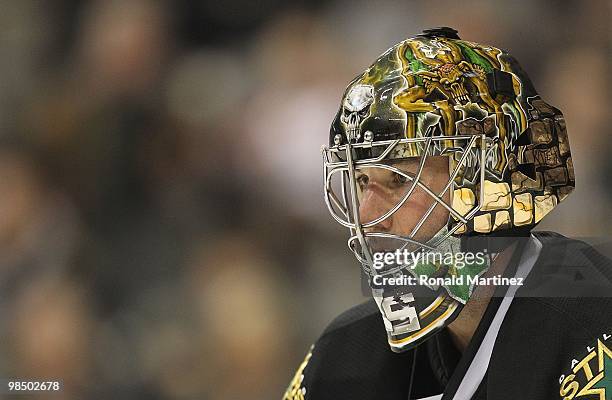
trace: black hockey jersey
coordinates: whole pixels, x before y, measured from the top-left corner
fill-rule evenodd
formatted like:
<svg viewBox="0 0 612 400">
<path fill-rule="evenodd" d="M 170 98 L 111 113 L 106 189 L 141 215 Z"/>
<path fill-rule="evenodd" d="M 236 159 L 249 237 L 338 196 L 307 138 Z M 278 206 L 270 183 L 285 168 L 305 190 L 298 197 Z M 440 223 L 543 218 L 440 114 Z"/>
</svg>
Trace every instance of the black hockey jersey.
<svg viewBox="0 0 612 400">
<path fill-rule="evenodd" d="M 285 394 L 284 400 L 369 400 L 448 399 L 541 400 L 557 399 L 612 400 L 612 262 L 584 242 L 569 239 L 554 233 L 540 232 L 533 234 L 542 246 L 538 257 L 523 285 L 508 304 L 502 320 L 491 338 L 491 329 L 507 301 L 504 296 L 492 298 L 472 339 L 463 354 L 455 348 L 446 329 L 416 348 L 400 354 L 390 351 L 380 313 L 373 300 L 353 308 L 336 318 L 311 348 Z M 486 344 L 492 348 L 487 357 L 481 357 Z M 469 383 L 470 376 L 479 376 L 478 380 Z M 471 392 L 464 389 L 475 384 Z"/>
</svg>

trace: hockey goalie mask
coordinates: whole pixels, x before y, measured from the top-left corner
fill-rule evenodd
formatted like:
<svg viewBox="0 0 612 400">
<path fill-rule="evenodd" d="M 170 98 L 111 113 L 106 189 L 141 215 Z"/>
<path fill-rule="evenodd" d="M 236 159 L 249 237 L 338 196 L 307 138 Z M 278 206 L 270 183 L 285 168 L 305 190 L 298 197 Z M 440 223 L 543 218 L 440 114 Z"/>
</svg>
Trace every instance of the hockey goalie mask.
<svg viewBox="0 0 612 400">
<path fill-rule="evenodd" d="M 528 231 L 572 191 L 575 177 L 562 113 L 540 99 L 528 78 L 511 56 L 500 49 L 461 40 L 451 28 L 437 28 L 397 44 L 382 55 L 368 69 L 349 84 L 331 128 L 329 146 L 323 148 L 325 201 L 333 218 L 349 230 L 348 246 L 361 264 L 381 312 L 392 350 L 399 352 L 413 347 L 437 332 L 455 319 L 473 292 L 474 279 L 488 270 L 492 253 L 466 254 L 462 252 L 460 236 L 487 235 L 510 235 L 517 230 Z"/>
</svg>

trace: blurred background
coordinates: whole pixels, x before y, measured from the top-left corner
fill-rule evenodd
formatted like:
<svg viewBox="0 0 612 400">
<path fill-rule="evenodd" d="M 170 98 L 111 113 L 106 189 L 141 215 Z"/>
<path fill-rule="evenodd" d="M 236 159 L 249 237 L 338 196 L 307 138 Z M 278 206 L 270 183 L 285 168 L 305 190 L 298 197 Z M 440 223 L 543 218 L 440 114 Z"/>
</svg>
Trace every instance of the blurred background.
<svg viewBox="0 0 612 400">
<path fill-rule="evenodd" d="M 362 300 L 358 266 L 346 248 L 346 233 L 328 217 L 322 197 L 320 150 L 346 84 L 392 44 L 432 26 L 454 26 L 462 38 L 507 48 L 521 62 L 544 99 L 565 112 L 576 171 L 577 190 L 540 225 L 570 236 L 611 235 L 612 172 L 610 126 L 611 3 L 607 0 L 427 1 L 175 1 L 121 0 L 77 1 L 7 0 L 0 5 L 0 377 L 63 378 L 66 389 L 56 399 L 279 399 L 309 346 L 334 316 Z"/>
</svg>

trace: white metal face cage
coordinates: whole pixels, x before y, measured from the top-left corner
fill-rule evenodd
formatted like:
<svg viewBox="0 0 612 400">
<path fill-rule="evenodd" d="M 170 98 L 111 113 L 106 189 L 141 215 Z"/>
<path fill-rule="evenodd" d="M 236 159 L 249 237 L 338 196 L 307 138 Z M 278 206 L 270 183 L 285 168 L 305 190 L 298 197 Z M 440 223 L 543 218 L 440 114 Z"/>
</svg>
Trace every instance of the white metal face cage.
<svg viewBox="0 0 612 400">
<path fill-rule="evenodd" d="M 492 147 L 492 141 L 483 135 L 456 135 L 372 142 L 340 144 L 322 149 L 324 165 L 324 195 L 327 206 L 333 218 L 340 224 L 349 229 L 348 246 L 362 265 L 365 272 L 370 276 L 382 273 L 373 269 L 373 250 L 368 243 L 369 239 L 378 238 L 394 239 L 402 243 L 400 250 L 411 244 L 419 249 L 433 250 L 467 223 L 480 209 L 484 195 L 485 163 Z M 356 178 L 356 172 L 365 168 L 379 168 L 390 171 L 403 177 L 410 183 L 406 191 L 398 202 L 383 214 L 369 221 L 361 221 L 359 209 L 359 190 Z M 389 218 L 406 203 L 417 187 L 430 196 L 434 201 L 407 236 L 386 232 L 364 231 Z M 449 178 L 441 193 L 435 193 L 421 181 L 426 159 L 432 156 L 449 156 Z M 449 213 L 448 231 L 442 236 L 437 235 L 433 241 L 419 241 L 414 238 L 438 205 L 445 208 Z M 453 191 L 468 186 L 478 195 L 474 207 L 465 213 L 453 208 Z M 418 169 L 414 174 L 401 170 L 391 163 L 412 157 L 420 157 Z M 450 189 L 450 204 L 444 201 L 444 197 Z M 398 269 L 388 269 L 383 274 L 394 274 Z"/>
</svg>

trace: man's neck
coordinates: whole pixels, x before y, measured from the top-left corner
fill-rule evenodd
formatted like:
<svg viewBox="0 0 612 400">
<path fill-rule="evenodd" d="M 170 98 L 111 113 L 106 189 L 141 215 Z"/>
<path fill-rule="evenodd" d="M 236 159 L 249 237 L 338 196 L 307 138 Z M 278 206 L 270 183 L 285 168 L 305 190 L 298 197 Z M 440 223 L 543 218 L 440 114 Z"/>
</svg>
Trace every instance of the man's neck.
<svg viewBox="0 0 612 400">
<path fill-rule="evenodd" d="M 472 338 L 495 291 L 495 286 L 490 285 L 484 286 L 477 286 L 474 292 L 456 320 L 451 323 L 448 327 L 452 341 L 457 349 L 461 352 L 463 352 Z M 508 265 L 516 247 L 516 242 L 505 249 L 499 254 L 483 277 L 492 277 L 498 275 L 502 275 L 505 271 Z"/>
</svg>

